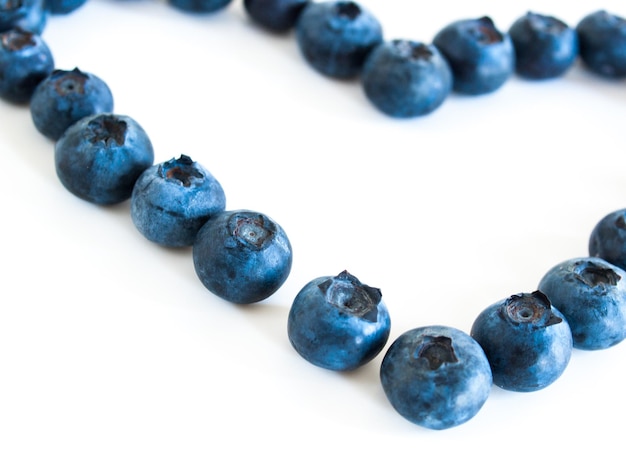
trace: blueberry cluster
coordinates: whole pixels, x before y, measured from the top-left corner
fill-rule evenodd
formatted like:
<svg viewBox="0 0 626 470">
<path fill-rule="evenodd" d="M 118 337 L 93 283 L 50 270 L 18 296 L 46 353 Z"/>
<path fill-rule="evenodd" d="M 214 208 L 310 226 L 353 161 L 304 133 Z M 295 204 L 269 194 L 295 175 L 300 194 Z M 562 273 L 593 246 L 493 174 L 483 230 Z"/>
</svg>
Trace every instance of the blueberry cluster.
<svg viewBox="0 0 626 470">
<path fill-rule="evenodd" d="M 34 0 L 16 0 L 0 4 L 0 96 L 10 102 L 29 104 L 33 123 L 40 133 L 55 142 L 55 168 L 59 179 L 68 191 L 86 201 L 100 205 L 114 205 L 130 199 L 130 215 L 135 226 L 148 240 L 169 248 L 192 247 L 194 267 L 201 282 L 212 292 L 224 299 L 236 303 L 258 302 L 272 295 L 286 280 L 292 265 L 292 247 L 282 227 L 265 214 L 248 210 L 226 210 L 226 197 L 221 184 L 209 171 L 185 154 L 155 165 L 153 146 L 147 133 L 133 118 L 113 112 L 113 96 L 107 84 L 97 76 L 79 69 L 57 70 L 50 50 L 39 34 L 49 13 L 66 14 L 82 6 L 86 0 L 53 0 L 48 4 Z M 175 6 L 194 11 L 220 8 L 229 2 L 177 2 Z M 26 22 L 36 16 L 37 23 Z"/>
<path fill-rule="evenodd" d="M 274 32 L 282 32 L 293 28 L 298 45 L 305 60 L 318 72 L 335 79 L 358 78 L 367 97 L 376 108 L 390 116 L 407 118 L 426 115 L 437 109 L 451 92 L 468 95 L 481 95 L 496 91 L 515 73 L 524 78 L 536 80 L 555 78 L 564 74 L 580 57 L 590 71 L 606 77 L 626 77 L 626 20 L 602 10 L 589 14 L 574 29 L 556 17 L 530 12 L 515 21 L 508 31 L 498 29 L 491 18 L 487 17 L 458 20 L 447 25 L 437 33 L 430 44 L 406 38 L 385 39 L 381 24 L 372 13 L 356 2 L 351 1 L 245 0 L 246 10 L 254 22 Z"/>
<path fill-rule="evenodd" d="M 138 231 L 150 241 L 169 248 L 192 247 L 193 263 L 199 279 L 208 290 L 231 303 L 246 304 L 265 300 L 283 285 L 292 267 L 292 247 L 282 227 L 265 214 L 248 210 L 226 210 L 226 197 L 221 184 L 208 170 L 185 154 L 154 165 L 154 150 L 146 132 L 133 118 L 113 112 L 113 95 L 102 79 L 79 69 L 56 71 L 52 54 L 40 35 L 48 15 L 69 13 L 84 4 L 84 0 L 17 0 L 0 3 L 0 97 L 14 103 L 29 103 L 35 128 L 55 143 L 55 168 L 60 181 L 73 195 L 97 205 L 113 205 L 130 199 L 130 216 Z M 449 326 L 435 325 L 412 329 L 399 336 L 389 347 L 380 366 L 381 385 L 392 406 L 407 420 L 432 429 L 445 429 L 462 424 L 477 414 L 487 399 L 493 384 L 509 391 L 527 392 L 543 389 L 560 377 L 569 363 L 573 348 L 596 350 L 610 347 L 626 339 L 626 208 L 605 216 L 590 233 L 589 256 L 564 261 L 547 272 L 534 292 L 515 294 L 488 307 L 476 317 L 469 334 Z M 533 80 L 560 77 L 579 56 L 591 71 L 605 77 L 626 77 L 626 21 L 603 10 L 587 15 L 574 30 L 556 18 L 530 12 L 514 23 L 508 33 L 499 31 L 489 17 L 453 22 L 441 30 L 430 44 L 401 39 L 385 41 L 380 23 L 371 13 L 352 1 L 244 0 L 245 9 L 255 22 L 275 32 L 293 29 L 304 58 L 320 73 L 339 79 L 359 77 L 368 98 L 387 115 L 402 117 L 425 115 L 438 107 L 452 91 L 476 96 L 497 90 L 513 72 Z M 385 348 L 390 334 L 390 316 L 379 289 L 367 285 L 345 270 L 337 275 L 316 278 L 303 287 L 294 299 L 287 320 L 287 335 L 296 352 L 315 366 L 338 371 L 353 370 L 371 361 Z M 190 12 L 211 12 L 224 8 L 230 0 L 170 0 L 173 6 Z"/>
</svg>

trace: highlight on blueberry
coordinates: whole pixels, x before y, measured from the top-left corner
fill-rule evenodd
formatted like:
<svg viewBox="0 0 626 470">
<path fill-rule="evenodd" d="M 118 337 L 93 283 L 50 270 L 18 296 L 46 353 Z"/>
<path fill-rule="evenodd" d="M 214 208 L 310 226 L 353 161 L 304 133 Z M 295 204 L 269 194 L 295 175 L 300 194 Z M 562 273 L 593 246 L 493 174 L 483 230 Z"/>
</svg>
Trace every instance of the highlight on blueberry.
<svg viewBox="0 0 626 470">
<path fill-rule="evenodd" d="M 325 276 L 314 279 L 305 285 L 296 296 L 289 311 L 288 322 L 288 337 L 295 350 L 305 359 L 313 364 L 326 369 L 344 371 L 356 369 L 370 361 L 382 350 L 386 343 L 390 332 L 390 316 L 382 298 L 381 290 L 362 283 L 346 270 L 335 276 Z"/>
</svg>

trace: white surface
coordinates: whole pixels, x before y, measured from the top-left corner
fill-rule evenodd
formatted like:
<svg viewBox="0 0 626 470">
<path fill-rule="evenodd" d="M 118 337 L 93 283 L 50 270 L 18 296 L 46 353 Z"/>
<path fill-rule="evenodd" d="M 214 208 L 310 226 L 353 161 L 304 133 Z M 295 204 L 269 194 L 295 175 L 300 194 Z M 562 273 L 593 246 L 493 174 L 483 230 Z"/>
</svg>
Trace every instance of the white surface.
<svg viewBox="0 0 626 470">
<path fill-rule="evenodd" d="M 392 340 L 410 328 L 439 322 L 468 331 L 475 317 L 489 304 L 514 293 L 533 291 L 544 272 L 563 259 L 586 255 L 588 234 L 602 215 L 626 205 L 626 157 L 624 153 L 626 84 L 597 78 L 577 67 L 563 79 L 535 84 L 514 78 L 493 95 L 472 98 L 453 96 L 427 118 L 404 121 L 388 119 L 368 104 L 357 82 L 337 82 L 320 76 L 303 62 L 293 37 L 268 35 L 249 22 L 239 0 L 222 12 L 196 18 L 151 1 L 94 1 L 68 17 L 52 17 L 44 34 L 60 69 L 78 67 L 101 76 L 114 91 L 116 112 L 134 117 L 152 137 L 158 162 L 185 153 L 204 164 L 224 184 L 229 209 L 248 208 L 266 213 L 286 229 L 294 249 L 293 272 L 283 288 L 266 302 L 246 308 L 232 306 L 209 293 L 195 277 L 189 250 L 170 251 L 143 240 L 130 221 L 127 204 L 112 208 L 95 207 L 74 197 L 60 185 L 54 171 L 53 144 L 34 131 L 27 108 L 0 103 L 2 178 L 0 361 L 0 469 L 374 468 L 480 465 L 487 468 L 570 465 L 617 468 L 623 457 L 625 343 L 606 351 L 576 352 L 562 378 L 543 391 L 523 395 L 496 389 L 476 418 L 452 430 L 434 432 L 415 426 L 398 415 L 387 402 L 377 379 L 381 356 L 356 373 L 338 374 L 312 367 L 292 350 L 285 331 L 290 301 L 309 279 L 346 270 L 381 290 L 392 315 Z M 553 14 L 572 24 L 599 7 L 596 1 L 445 1 L 368 0 L 361 2 L 380 18 L 387 37 L 428 41 L 450 21 L 489 14 L 503 30 L 528 10 Z M 625 16 L 623 1 L 604 0 L 602 7 Z"/>
</svg>

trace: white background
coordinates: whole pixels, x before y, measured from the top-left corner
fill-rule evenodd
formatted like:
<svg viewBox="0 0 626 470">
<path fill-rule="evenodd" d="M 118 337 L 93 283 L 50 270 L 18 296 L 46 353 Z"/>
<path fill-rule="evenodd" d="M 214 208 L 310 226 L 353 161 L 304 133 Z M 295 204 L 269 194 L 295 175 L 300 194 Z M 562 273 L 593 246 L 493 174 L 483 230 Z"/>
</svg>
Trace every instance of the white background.
<svg viewBox="0 0 626 470">
<path fill-rule="evenodd" d="M 374 468 L 479 465 L 485 468 L 593 466 L 615 468 L 623 461 L 625 343 L 604 351 L 575 351 L 563 377 L 544 390 L 525 394 L 494 389 L 482 410 L 471 421 L 447 431 L 431 431 L 411 424 L 390 408 L 378 381 L 381 355 L 356 373 L 335 373 L 311 366 L 294 352 L 285 333 L 290 301 L 308 280 L 346 270 L 381 290 L 392 317 L 391 341 L 411 327 L 443 323 L 468 332 L 475 317 L 489 304 L 516 293 L 533 291 L 544 272 L 565 259 L 586 255 L 588 235 L 601 216 L 626 205 L 626 157 L 624 153 L 626 84 L 594 77 L 579 65 L 561 79 L 538 83 L 513 78 L 499 91 L 484 97 L 451 96 L 432 116 L 398 121 L 382 115 L 368 103 L 357 81 L 340 82 L 320 76 L 303 61 L 292 35 L 271 35 L 250 23 L 239 0 L 214 15 L 192 16 L 155 1 L 93 0 L 70 16 L 52 18 L 43 34 L 60 69 L 78 67 L 104 78 L 114 92 L 116 112 L 134 117 L 152 137 L 158 163 L 184 153 L 206 166 L 225 187 L 228 209 L 248 208 L 266 213 L 286 229 L 294 249 L 293 272 L 278 294 L 249 308 L 230 305 L 208 292 L 195 277 L 190 250 L 165 250 L 145 240 L 132 225 L 127 204 L 103 209 L 80 200 L 62 188 L 54 171 L 53 144 L 35 131 L 27 107 L 0 103 L 1 212 L 0 413 L 0 469 Z M 361 3 L 380 19 L 387 39 L 402 38 L 430 42 L 437 31 L 453 20 L 488 15 L 504 30 L 528 10 L 555 15 L 573 25 L 600 6 L 594 1 L 452 1 L 367 0 Z M 605 0 L 601 7 L 626 16 L 623 1 Z"/>
</svg>

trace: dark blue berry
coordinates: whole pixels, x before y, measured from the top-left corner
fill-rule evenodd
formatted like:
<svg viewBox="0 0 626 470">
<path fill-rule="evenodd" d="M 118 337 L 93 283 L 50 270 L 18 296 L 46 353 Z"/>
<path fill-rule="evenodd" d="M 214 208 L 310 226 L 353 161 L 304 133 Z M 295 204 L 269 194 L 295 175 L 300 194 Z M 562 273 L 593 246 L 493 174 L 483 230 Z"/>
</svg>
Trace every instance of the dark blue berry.
<svg viewBox="0 0 626 470">
<path fill-rule="evenodd" d="M 626 270 L 626 208 L 609 213 L 601 219 L 592 230 L 589 241 L 589 255 L 593 257 L 599 257 L 616 266 Z"/>
<path fill-rule="evenodd" d="M 85 4 L 88 0 L 45 0 L 47 8 L 49 9 L 52 14 L 66 14 L 70 13 L 74 11 Z"/>
<path fill-rule="evenodd" d="M 46 26 L 49 12 L 45 4 L 45 0 L 0 0 L 0 32 L 6 31 L 17 28 L 36 34 L 41 34 Z"/>
<path fill-rule="evenodd" d="M 153 164 L 154 156 L 152 144 L 142 127 L 135 121 L 127 116 L 105 113 L 83 118 L 68 128 L 56 143 L 55 150 L 55 163 L 57 175 L 64 186 L 75 195 L 92 203 L 104 205 L 116 204 L 130 198 L 134 184 L 143 171 Z"/>
<path fill-rule="evenodd" d="M 232 0 L 168 0 L 169 4 L 180 10 L 192 13 L 212 13 L 222 9 L 229 5 Z"/>
<path fill-rule="evenodd" d="M 280 225 L 264 214 L 245 210 L 222 212 L 209 219 L 200 230 L 193 245 L 193 259 L 196 272 L 203 285 L 211 292 L 228 301 L 240 304 L 248 304 L 266 299 L 278 290 L 287 279 L 292 266 L 292 249 L 286 234 Z"/>
<path fill-rule="evenodd" d="M 516 71 L 521 76 L 532 79 L 545 79 L 558 77 L 565 73 L 574 63 L 578 55 L 578 37 L 575 30 L 562 21 L 554 17 L 530 12 L 514 22 L 508 32 L 514 45 L 516 60 Z"/>
<path fill-rule="evenodd" d="M 481 18 L 456 21 L 445 27 L 437 33 L 433 41 L 434 45 L 438 48 L 450 64 L 454 76 L 453 89 L 461 94 L 478 95 L 492 92 L 501 87 L 514 72 L 515 56 L 512 42 L 508 34 L 499 31 L 489 17 Z"/>
<path fill-rule="evenodd" d="M 513 295 L 486 308 L 474 321 L 470 335 L 482 346 L 491 366 L 494 384 L 508 390 L 526 392 L 538 390 L 546 387 L 560 377 L 568 364 L 572 353 L 572 335 L 568 324 L 561 313 L 551 305 L 550 300 L 542 293 L 538 291 L 529 294 Z"/>
<path fill-rule="evenodd" d="M 363 67 L 361 80 L 366 96 L 382 112 L 395 117 L 413 117 L 427 114 L 438 108 L 449 94 L 452 87 L 452 76 L 450 68 L 446 60 L 434 46 L 408 40 L 394 40 L 382 43 L 371 52 Z"/>
<path fill-rule="evenodd" d="M 192 246 L 199 230 L 209 218 L 225 209 L 225 195 L 222 187 L 215 177 L 202 166 L 187 156 L 183 155 L 179 158 L 155 165 L 144 171 L 135 184 L 131 197 L 131 217 L 138 230 L 148 239 L 163 246 L 172 247 Z"/>
<path fill-rule="evenodd" d="M 15 28 L 17 22 L 26 17 L 28 11 L 29 5 L 25 0 L 0 0 L 0 32 Z"/>
<path fill-rule="evenodd" d="M 566 318 L 572 332 L 574 348 L 590 350 L 605 349 L 622 341 L 626 336 L 626 272 L 600 258 L 590 257 L 586 258 L 577 258 L 565 261 L 555 266 L 544 275 L 539 284 L 539 290 L 546 294 L 550 301 Z"/>
<path fill-rule="evenodd" d="M 47 45 L 38 35 L 19 29 L 15 29 L 0 33 L 0 97 L 9 101 L 17 103 L 28 103 L 37 85 L 54 70 L 54 61 L 51 53 Z"/>
<path fill-rule="evenodd" d="M 296 38 L 301 51 L 308 63 L 321 73 L 334 78 L 352 78 L 358 75 L 369 52 L 382 41 L 382 27 L 376 18 L 368 11 L 355 2 L 347 1 L 327 1 L 329 2 L 309 3 L 303 10 L 296 25 Z"/>
<path fill-rule="evenodd" d="M 301 356 L 313 364 L 331 370 L 350 370 L 355 369 L 372 360 L 384 348 L 390 332 L 390 318 L 379 289 L 362 284 L 356 277 L 345 271 L 336 276 L 326 276 L 315 279 L 304 286 L 293 301 L 288 318 L 288 336 L 292 345 Z"/>
<path fill-rule="evenodd" d="M 583 63 L 594 73 L 610 78 L 619 78 L 626 77 L 626 19 L 602 10 L 586 15 L 579 23 L 576 28 L 579 40 L 579 52 Z"/>
<path fill-rule="evenodd" d="M 404 417 L 413 423 L 429 428 L 438 430 L 450 428 L 464 423 L 476 415 L 488 398 L 492 385 L 492 375 L 488 360 L 479 344 L 470 336 L 458 329 L 444 326 L 429 326 L 409 330 L 396 339 L 389 348 L 385 355 L 380 368 L 380 376 L 383 389 L 392 406 Z"/>
<path fill-rule="evenodd" d="M 277 32 L 284 32 L 293 28 L 297 21 L 302 10 L 309 2 L 309 0 L 244 0 L 244 6 L 247 13 L 253 21 L 267 29 Z"/>
<path fill-rule="evenodd" d="M 42 134 L 53 140 L 57 140 L 68 127 L 82 118 L 90 115 L 102 113 L 109 113 L 113 111 L 113 96 L 107 84 L 98 77 L 92 74 L 83 72 L 76 68 L 70 71 L 56 70 L 39 84 L 32 95 L 30 103 L 31 116 L 35 126 Z"/>
</svg>

